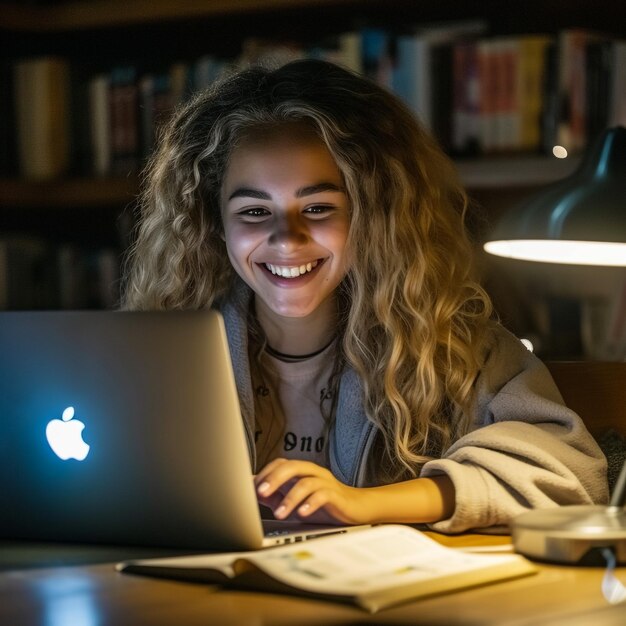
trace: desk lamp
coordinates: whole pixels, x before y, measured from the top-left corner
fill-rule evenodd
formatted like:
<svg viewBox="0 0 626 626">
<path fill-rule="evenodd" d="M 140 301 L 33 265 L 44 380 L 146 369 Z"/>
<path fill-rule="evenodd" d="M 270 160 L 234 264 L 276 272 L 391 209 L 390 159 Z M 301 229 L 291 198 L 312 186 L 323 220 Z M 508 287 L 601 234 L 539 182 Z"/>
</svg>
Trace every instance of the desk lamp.
<svg viewBox="0 0 626 626">
<path fill-rule="evenodd" d="M 536 261 L 584 265 L 626 266 L 626 128 L 616 127 L 605 131 L 585 156 L 578 169 L 571 176 L 551 186 L 510 213 L 498 224 L 491 239 L 484 247 L 487 252 L 511 258 Z M 554 562 L 587 564 L 606 563 L 598 554 L 602 549 L 611 548 L 618 562 L 626 563 L 626 462 L 622 469 L 608 506 L 567 506 L 529 511 L 515 518 L 511 525 L 513 543 L 517 551 L 529 557 Z"/>
<path fill-rule="evenodd" d="M 593 145 L 575 172 L 570 176 L 550 186 L 509 213 L 500 221 L 484 248 L 487 252 L 495 255 L 524 260 L 581 265 L 626 266 L 626 127 L 615 127 L 605 131 Z"/>
</svg>

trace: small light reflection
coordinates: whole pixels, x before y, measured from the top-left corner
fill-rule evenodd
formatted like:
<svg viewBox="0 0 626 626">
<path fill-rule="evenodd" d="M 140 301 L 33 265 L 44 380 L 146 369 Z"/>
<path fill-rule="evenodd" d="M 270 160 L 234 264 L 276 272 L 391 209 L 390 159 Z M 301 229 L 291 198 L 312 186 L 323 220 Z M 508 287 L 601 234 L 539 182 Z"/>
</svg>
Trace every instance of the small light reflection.
<svg viewBox="0 0 626 626">
<path fill-rule="evenodd" d="M 93 589 L 90 583 L 83 577 L 66 575 L 66 576 L 51 577 L 40 582 L 38 589 L 43 600 L 44 612 L 44 626 L 98 626 L 100 622 L 98 608 L 92 596 Z"/>
<path fill-rule="evenodd" d="M 621 581 L 616 578 L 614 571 L 616 564 L 616 559 L 613 550 L 604 547 L 601 552 L 607 563 L 607 568 L 602 583 L 602 591 L 605 598 L 610 604 L 617 604 L 626 601 L 626 588 Z"/>
<path fill-rule="evenodd" d="M 562 159 L 567 158 L 568 154 L 567 149 L 562 146 L 556 145 L 558 146 L 554 146 L 552 151 L 554 156 L 557 158 Z"/>
<path fill-rule="evenodd" d="M 522 338 L 521 340 L 520 338 L 521 343 L 531 352 L 534 352 L 534 348 L 533 344 L 530 340 L 526 338 Z"/>
</svg>

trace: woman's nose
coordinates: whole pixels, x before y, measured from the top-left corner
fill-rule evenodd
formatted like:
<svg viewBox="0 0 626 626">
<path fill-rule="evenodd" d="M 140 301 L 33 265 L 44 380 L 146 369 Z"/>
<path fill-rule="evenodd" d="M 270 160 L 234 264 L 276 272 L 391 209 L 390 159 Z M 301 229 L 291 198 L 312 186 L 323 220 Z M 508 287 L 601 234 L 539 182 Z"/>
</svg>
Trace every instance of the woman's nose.
<svg viewBox="0 0 626 626">
<path fill-rule="evenodd" d="M 303 220 L 298 215 L 292 215 L 279 218 L 275 222 L 273 230 L 269 238 L 269 244 L 283 251 L 287 251 L 299 248 L 307 243 L 309 239 L 309 233 Z"/>
</svg>

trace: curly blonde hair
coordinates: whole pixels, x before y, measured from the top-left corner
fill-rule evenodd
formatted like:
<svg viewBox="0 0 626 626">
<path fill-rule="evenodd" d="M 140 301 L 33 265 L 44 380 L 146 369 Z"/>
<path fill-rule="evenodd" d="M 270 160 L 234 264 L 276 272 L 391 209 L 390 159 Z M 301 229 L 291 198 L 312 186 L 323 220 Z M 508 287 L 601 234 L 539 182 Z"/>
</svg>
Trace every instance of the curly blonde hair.
<svg viewBox="0 0 626 626">
<path fill-rule="evenodd" d="M 489 298 L 472 276 L 472 248 L 464 224 L 468 201 L 451 162 L 400 101 L 375 83 L 334 65 L 319 61 L 308 60 L 289 63 L 277 69 L 249 68 L 227 78 L 213 88 L 198 94 L 175 114 L 161 136 L 159 148 L 146 169 L 137 237 L 128 258 L 124 307 L 131 309 L 198 309 L 213 306 L 226 296 L 235 278 L 222 237 L 220 190 L 230 154 L 238 141 L 252 129 L 297 121 L 308 124 L 326 145 L 343 176 L 351 207 L 348 247 L 356 253 L 342 287 L 343 317 L 342 357 L 362 378 L 366 413 L 382 432 L 384 455 L 381 465 L 390 477 L 415 476 L 420 465 L 441 452 L 469 428 L 475 378 L 481 366 L 484 341 L 492 313 Z"/>
</svg>

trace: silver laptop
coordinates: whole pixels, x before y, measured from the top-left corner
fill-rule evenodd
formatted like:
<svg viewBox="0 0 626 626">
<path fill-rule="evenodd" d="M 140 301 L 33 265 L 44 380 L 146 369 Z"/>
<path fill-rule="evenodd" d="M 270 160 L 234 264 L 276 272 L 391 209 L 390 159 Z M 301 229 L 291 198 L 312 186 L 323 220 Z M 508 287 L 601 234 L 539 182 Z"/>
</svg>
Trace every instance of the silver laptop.
<svg viewBox="0 0 626 626">
<path fill-rule="evenodd" d="M 264 529 L 253 485 L 251 469 L 223 321 L 216 311 L 143 313 L 94 311 L 90 312 L 0 312 L 0 538 L 182 548 L 198 550 L 245 550 L 305 539 L 322 533 L 344 532 L 347 528 L 275 522 Z"/>
</svg>

